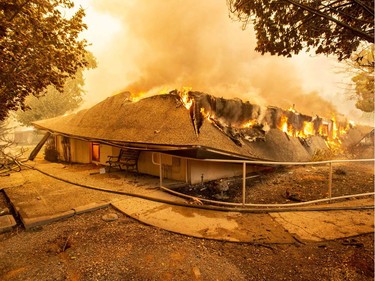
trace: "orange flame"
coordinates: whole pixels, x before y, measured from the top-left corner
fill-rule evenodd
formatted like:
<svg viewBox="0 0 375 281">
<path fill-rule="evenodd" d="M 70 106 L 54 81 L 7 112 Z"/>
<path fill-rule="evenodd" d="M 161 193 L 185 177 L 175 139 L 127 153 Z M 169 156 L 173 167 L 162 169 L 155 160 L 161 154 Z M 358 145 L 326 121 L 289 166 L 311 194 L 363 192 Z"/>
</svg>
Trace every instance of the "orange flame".
<svg viewBox="0 0 375 281">
<path fill-rule="evenodd" d="M 311 136 L 315 134 L 314 127 L 314 126 L 313 122 L 311 122 L 305 121 L 303 125 L 303 137 L 307 137 Z"/>
<path fill-rule="evenodd" d="M 319 135 L 323 136 L 327 136 L 328 134 L 328 126 L 327 124 L 324 124 L 320 125 L 318 133 L 319 133 Z"/>
<path fill-rule="evenodd" d="M 337 118 L 333 115 L 331 120 L 332 122 L 332 126 L 331 133 L 328 137 L 326 141 L 326 142 L 331 149 L 337 150 L 341 150 L 341 141 L 339 138 L 340 132 L 336 119 Z M 350 128 L 348 127 L 347 127 L 348 129 Z"/>
<path fill-rule="evenodd" d="M 147 93 L 142 91 L 134 94 L 132 93 L 130 97 L 131 101 L 134 102 L 138 102 L 141 98 L 142 100 L 142 96 L 143 96 Z"/>
<path fill-rule="evenodd" d="M 200 111 L 203 116 L 209 121 L 212 122 L 212 120 L 210 120 L 215 118 L 215 115 L 210 112 L 206 112 L 204 108 L 201 108 Z"/>
<path fill-rule="evenodd" d="M 251 128 L 255 125 L 257 124 L 257 120 L 250 120 L 240 126 L 243 128 Z"/>
<path fill-rule="evenodd" d="M 201 108 L 200 111 L 205 118 L 209 118 L 210 117 L 210 113 L 204 111 L 206 110 L 203 108 Z"/>
<path fill-rule="evenodd" d="M 181 100 L 186 109 L 190 109 L 193 103 L 193 99 L 190 98 L 189 93 L 192 89 L 191 87 L 183 87 L 181 91 L 179 93 Z"/>
<path fill-rule="evenodd" d="M 332 138 L 333 140 L 337 139 L 338 133 L 338 129 L 336 119 L 334 115 L 332 117 Z"/>
<path fill-rule="evenodd" d="M 295 109 L 295 105 L 294 104 L 287 110 L 295 113 L 297 112 Z"/>
<path fill-rule="evenodd" d="M 300 131 L 296 131 L 293 127 L 293 126 L 288 124 L 288 117 L 287 117 L 283 115 L 278 126 L 279 129 L 290 136 L 294 137 L 298 137 L 305 138 L 312 136 L 315 134 L 314 126 L 314 122 L 304 121 L 302 129 Z"/>
<path fill-rule="evenodd" d="M 277 128 L 288 135 L 292 137 L 307 138 L 315 135 L 319 135 L 325 137 L 327 144 L 331 147 L 339 147 L 341 142 L 339 139 L 339 137 L 347 132 L 352 124 L 350 123 L 346 124 L 344 129 L 342 126 L 338 126 L 335 116 L 332 117 L 331 122 L 324 121 L 316 131 L 314 125 L 314 121 L 304 121 L 303 124 L 302 129 L 298 131 L 293 125 L 288 123 L 288 118 L 286 115 L 282 115 L 279 123 L 277 126 Z M 189 92 L 191 91 L 192 87 L 183 87 L 179 94 L 182 102 L 186 109 L 190 109 L 193 104 L 194 100 L 189 96 Z M 216 116 L 211 112 L 207 112 L 204 107 L 200 108 L 200 112 L 205 119 L 214 124 Z M 257 119 L 252 119 L 244 123 L 239 127 L 244 128 L 251 128 L 259 123 Z M 297 113 L 293 105 L 289 110 L 290 111 Z M 226 120 L 222 120 L 219 122 L 223 122 Z"/>
<path fill-rule="evenodd" d="M 279 129 L 285 133 L 288 133 L 288 117 L 287 117 L 283 115 L 281 118 L 280 123 L 278 126 Z"/>
</svg>

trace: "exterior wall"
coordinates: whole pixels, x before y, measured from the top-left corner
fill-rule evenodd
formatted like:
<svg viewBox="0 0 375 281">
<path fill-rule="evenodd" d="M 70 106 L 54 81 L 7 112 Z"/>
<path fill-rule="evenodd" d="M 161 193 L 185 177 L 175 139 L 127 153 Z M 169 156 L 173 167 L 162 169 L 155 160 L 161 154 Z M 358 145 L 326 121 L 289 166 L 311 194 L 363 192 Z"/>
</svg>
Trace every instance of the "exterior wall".
<svg viewBox="0 0 375 281">
<path fill-rule="evenodd" d="M 55 143 L 56 149 L 58 153 L 58 160 L 61 161 L 68 161 L 68 159 L 66 159 L 66 155 L 64 153 L 63 136 L 58 135 L 56 136 L 55 137 Z"/>
<path fill-rule="evenodd" d="M 243 168 L 242 164 L 238 164 L 219 162 L 213 162 L 194 160 L 189 160 L 189 167 L 188 171 L 190 184 L 194 184 L 199 183 L 203 180 L 204 182 L 217 179 L 242 175 Z M 250 167 L 247 167 L 247 172 L 249 172 L 248 169 Z"/>
<path fill-rule="evenodd" d="M 187 160 L 179 157 L 168 155 L 162 154 L 163 174 L 163 178 L 168 179 L 172 179 L 182 181 L 186 181 L 186 170 Z M 160 167 L 159 167 L 158 163 L 160 163 L 160 157 L 158 153 L 154 153 L 154 159 L 152 159 L 153 152 L 144 151 L 140 153 L 138 161 L 138 172 L 148 174 L 150 175 L 159 176 Z"/>
<path fill-rule="evenodd" d="M 175 180 L 186 181 L 192 184 L 196 184 L 202 182 L 202 174 L 204 182 L 217 179 L 236 176 L 241 176 L 243 171 L 243 164 L 238 164 L 219 162 L 212 162 L 195 160 L 185 159 L 174 156 L 162 154 L 163 174 L 163 179 L 171 179 Z M 138 168 L 139 172 L 155 176 L 159 176 L 159 154 L 154 152 L 154 159 L 152 159 L 152 152 L 141 152 L 138 162 Z M 253 166 L 247 165 L 247 172 L 255 171 Z M 158 164 L 153 164 L 153 160 Z"/>
<path fill-rule="evenodd" d="M 157 176 L 159 176 L 159 166 L 155 164 L 153 164 L 152 159 L 152 152 L 141 152 L 139 156 L 138 163 L 138 171 L 141 173 Z"/>
<path fill-rule="evenodd" d="M 162 154 L 163 174 L 163 179 L 170 179 L 182 181 L 186 181 L 192 184 L 200 183 L 203 179 L 204 182 L 217 179 L 236 176 L 241 176 L 243 167 L 242 164 L 227 163 L 221 162 L 213 162 L 185 159 L 175 156 Z M 91 163 L 92 162 L 92 144 L 93 143 L 75 139 L 70 139 L 70 144 L 71 162 L 82 163 Z M 159 176 L 159 172 L 160 154 L 146 151 L 142 151 L 139 156 L 138 163 L 138 171 L 141 173 L 147 174 L 155 176 Z M 107 165 L 108 156 L 113 155 L 118 155 L 120 150 L 119 148 L 110 146 L 108 145 L 100 144 L 100 161 L 95 163 Z M 61 135 L 56 137 L 56 148 L 59 154 L 59 159 L 65 162 Z M 247 165 L 247 173 L 252 170 L 251 166 Z M 154 154 L 154 159 L 152 158 Z"/>
<path fill-rule="evenodd" d="M 92 143 L 90 142 L 71 138 L 69 139 L 70 147 L 70 162 L 79 163 L 92 163 L 92 162 L 105 165 L 109 155 L 118 155 L 120 149 L 115 147 L 110 146 L 108 145 L 100 144 L 100 162 L 92 161 Z M 62 143 L 63 141 L 63 137 L 58 135 L 56 138 L 56 149 L 58 153 L 59 160 L 64 161 L 68 161 L 68 159 L 65 159 L 64 152 L 64 147 Z"/>
<path fill-rule="evenodd" d="M 70 138 L 69 140 L 70 150 L 70 162 L 83 163 L 90 163 L 91 161 L 91 146 L 89 142 L 84 141 Z M 58 159 L 61 161 L 69 161 L 69 159 L 65 159 L 63 141 L 63 137 L 61 136 L 56 136 L 55 142 L 57 153 L 58 151 Z"/>
<path fill-rule="evenodd" d="M 108 156 L 113 155 L 118 155 L 119 151 L 119 148 L 118 150 L 111 146 L 103 144 L 100 144 L 100 160 L 99 162 L 95 162 L 104 165 L 106 165 L 106 161 L 108 160 Z"/>
<path fill-rule="evenodd" d="M 58 153 L 58 159 L 63 161 L 66 159 L 63 159 L 63 154 L 62 141 L 62 137 L 60 136 L 55 136 L 55 143 L 56 149 Z"/>
<path fill-rule="evenodd" d="M 91 162 L 90 151 L 91 148 L 89 142 L 84 141 L 76 139 L 70 139 L 71 155 L 71 162 L 80 163 L 89 163 Z"/>
<path fill-rule="evenodd" d="M 179 157 L 167 155 L 162 154 L 163 174 L 163 178 L 169 179 L 173 179 L 182 181 L 186 181 L 186 169 L 187 163 L 188 161 Z"/>
</svg>

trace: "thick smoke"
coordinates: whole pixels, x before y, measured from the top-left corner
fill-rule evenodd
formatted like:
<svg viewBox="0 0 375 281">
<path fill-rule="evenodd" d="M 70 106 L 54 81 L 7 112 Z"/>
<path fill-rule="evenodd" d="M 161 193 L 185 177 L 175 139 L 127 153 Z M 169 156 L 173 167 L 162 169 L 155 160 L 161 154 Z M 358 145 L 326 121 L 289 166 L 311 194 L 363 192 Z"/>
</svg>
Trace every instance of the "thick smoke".
<svg viewBox="0 0 375 281">
<path fill-rule="evenodd" d="M 119 19 L 125 27 L 118 34 L 113 46 L 109 46 L 107 55 L 121 64 L 120 69 L 124 83 L 118 91 L 128 90 L 135 94 L 156 93 L 163 89 L 167 91 L 189 85 L 194 90 L 208 93 L 215 96 L 229 98 L 239 98 L 261 105 L 272 105 L 284 108 L 288 108 L 294 104 L 297 110 L 308 115 L 317 114 L 329 117 L 336 111 L 334 106 L 316 93 L 305 92 L 299 75 L 290 59 L 278 57 L 262 56 L 254 51 L 255 40 L 250 27 L 245 31 L 241 31 L 241 23 L 230 20 L 225 0 L 162 0 L 134 1 L 113 0 L 109 1 L 98 1 L 93 3 L 95 9 L 106 12 Z M 108 69 L 116 79 L 117 85 L 120 75 L 116 69 Z M 109 76 L 105 83 L 110 83 Z"/>
</svg>

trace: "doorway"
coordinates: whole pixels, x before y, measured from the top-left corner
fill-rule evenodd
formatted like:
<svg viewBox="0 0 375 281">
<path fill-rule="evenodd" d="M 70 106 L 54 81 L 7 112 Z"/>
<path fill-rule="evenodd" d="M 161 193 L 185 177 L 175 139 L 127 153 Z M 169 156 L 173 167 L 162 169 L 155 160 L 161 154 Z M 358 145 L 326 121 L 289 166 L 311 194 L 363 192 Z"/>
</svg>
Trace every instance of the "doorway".
<svg viewBox="0 0 375 281">
<path fill-rule="evenodd" d="M 98 143 L 92 143 L 92 158 L 91 160 L 96 162 L 100 162 L 100 144 Z"/>
</svg>

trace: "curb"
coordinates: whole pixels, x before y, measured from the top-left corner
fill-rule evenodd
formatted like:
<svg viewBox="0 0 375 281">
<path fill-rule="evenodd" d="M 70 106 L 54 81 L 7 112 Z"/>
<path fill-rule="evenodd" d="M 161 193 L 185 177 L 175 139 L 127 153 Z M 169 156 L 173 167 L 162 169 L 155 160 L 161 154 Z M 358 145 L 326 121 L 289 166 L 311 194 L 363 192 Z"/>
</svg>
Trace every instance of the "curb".
<svg viewBox="0 0 375 281">
<path fill-rule="evenodd" d="M 76 215 L 81 214 L 87 212 L 94 211 L 103 208 L 109 207 L 112 204 L 109 202 L 105 202 L 99 203 L 95 202 L 86 205 L 77 207 L 72 209 L 75 213 Z"/>
<path fill-rule="evenodd" d="M 20 209 L 19 215 L 24 226 L 26 230 L 27 230 L 34 227 L 39 226 L 53 222 L 67 218 L 74 216 L 75 213 L 74 210 L 70 210 L 65 212 L 58 213 L 53 215 L 43 216 L 33 218 L 29 218 L 25 216 L 27 215 L 21 210 Z"/>
<path fill-rule="evenodd" d="M 7 215 L 0 216 L 0 233 L 8 232 L 8 231 L 12 230 L 13 227 L 17 225 L 17 224 L 13 216 L 9 214 Z"/>
<path fill-rule="evenodd" d="M 18 214 L 26 230 L 28 230 L 34 227 L 45 225 L 56 221 L 61 220 L 75 216 L 84 213 L 93 211 L 104 208 L 109 207 L 111 203 L 109 202 L 102 202 L 98 203 L 91 203 L 86 205 L 77 207 L 67 211 L 58 213 L 51 215 L 42 216 L 30 218 L 27 216 L 23 210 L 18 210 Z"/>
</svg>

